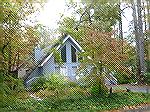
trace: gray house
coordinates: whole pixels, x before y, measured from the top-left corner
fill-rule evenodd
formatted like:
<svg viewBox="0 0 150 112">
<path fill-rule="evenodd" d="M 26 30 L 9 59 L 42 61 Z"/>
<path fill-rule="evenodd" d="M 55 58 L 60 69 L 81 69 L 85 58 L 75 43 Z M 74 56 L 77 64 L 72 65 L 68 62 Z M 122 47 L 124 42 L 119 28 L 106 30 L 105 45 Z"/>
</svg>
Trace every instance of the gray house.
<svg viewBox="0 0 150 112">
<path fill-rule="evenodd" d="M 48 75 L 54 73 L 59 73 L 65 76 L 71 81 L 75 81 L 76 79 L 76 72 L 80 64 L 78 60 L 78 58 L 77 54 L 80 52 L 82 52 L 82 48 L 81 47 L 71 36 L 68 35 L 61 38 L 61 43 L 59 43 L 59 42 L 52 46 L 51 46 L 46 47 L 48 48 L 42 49 L 38 46 L 36 47 L 34 53 L 35 51 L 35 60 L 37 64 L 37 65 L 29 75 L 26 79 L 25 82 L 27 84 L 29 84 L 34 80 L 39 77 L 44 75 Z M 56 62 L 54 58 L 54 52 L 52 52 L 49 54 L 45 53 L 45 51 L 49 50 L 53 48 L 54 48 L 55 46 L 56 50 L 60 52 L 62 61 L 63 61 L 63 65 L 62 63 L 61 65 Z"/>
<path fill-rule="evenodd" d="M 51 46 L 46 47 L 45 49 L 42 49 L 38 46 L 36 47 L 34 52 L 36 53 L 34 55 L 35 61 L 37 65 L 28 76 L 25 81 L 25 84 L 28 85 L 32 83 L 35 79 L 41 76 L 44 76 L 49 75 L 53 73 L 58 73 L 63 75 L 68 78 L 67 79 L 71 81 L 75 81 L 77 79 L 76 72 L 78 68 L 80 65 L 78 54 L 78 53 L 83 52 L 82 48 L 71 36 L 67 35 L 60 39 L 61 43 L 59 43 L 59 42 Z M 48 53 L 46 53 L 44 52 L 51 49 L 54 48 L 61 54 L 61 58 L 63 62 L 61 65 L 57 63 L 54 57 L 55 57 L 54 52 Z M 110 83 L 110 79 L 106 80 L 106 83 Z M 114 79 L 113 80 L 114 82 Z M 116 79 L 115 80 L 116 82 Z"/>
</svg>

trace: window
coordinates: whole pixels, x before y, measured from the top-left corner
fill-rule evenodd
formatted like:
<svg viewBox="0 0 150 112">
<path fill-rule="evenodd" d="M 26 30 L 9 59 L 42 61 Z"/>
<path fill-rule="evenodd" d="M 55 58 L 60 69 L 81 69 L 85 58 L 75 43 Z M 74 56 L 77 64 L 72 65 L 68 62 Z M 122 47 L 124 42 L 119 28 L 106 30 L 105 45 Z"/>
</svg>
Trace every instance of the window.
<svg viewBox="0 0 150 112">
<path fill-rule="evenodd" d="M 63 62 L 66 62 L 66 44 L 61 50 L 61 58 Z"/>
<path fill-rule="evenodd" d="M 76 50 L 72 45 L 71 47 L 71 52 L 72 62 L 77 62 Z"/>
</svg>

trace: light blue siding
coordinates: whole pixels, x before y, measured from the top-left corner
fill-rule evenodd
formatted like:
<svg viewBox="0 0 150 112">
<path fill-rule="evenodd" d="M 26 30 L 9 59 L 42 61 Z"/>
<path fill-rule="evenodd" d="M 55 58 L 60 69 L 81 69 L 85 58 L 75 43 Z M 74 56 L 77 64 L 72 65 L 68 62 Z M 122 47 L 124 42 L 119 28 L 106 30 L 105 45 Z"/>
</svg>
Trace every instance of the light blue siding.
<svg viewBox="0 0 150 112">
<path fill-rule="evenodd" d="M 45 55 L 43 51 L 40 47 L 39 45 L 35 47 L 34 52 L 34 59 L 36 64 L 37 64 L 42 60 Z"/>
<path fill-rule="evenodd" d="M 61 48 L 65 45 L 66 45 L 66 61 L 67 59 L 66 63 L 65 63 L 62 65 L 61 66 L 66 68 L 67 72 L 67 75 L 70 80 L 74 81 L 76 76 L 75 75 L 74 73 L 73 75 L 73 67 L 78 67 L 80 65 L 78 61 L 76 63 L 72 63 L 71 54 L 71 45 L 78 51 L 76 52 L 79 52 L 78 49 L 76 49 L 76 47 L 72 44 L 70 40 L 68 39 L 64 44 L 58 51 L 60 52 Z M 45 63 L 43 67 L 43 73 L 44 75 L 48 75 L 52 73 L 55 73 L 55 67 L 58 67 L 58 63 L 57 65 L 54 61 L 54 56 L 53 56 L 48 60 L 49 61 Z"/>
<path fill-rule="evenodd" d="M 44 75 L 48 75 L 54 72 L 55 70 L 54 56 L 52 56 L 48 61 L 48 63 L 47 61 L 43 67 L 43 73 Z"/>
<path fill-rule="evenodd" d="M 77 58 L 77 62 L 72 62 L 71 53 L 71 46 L 72 46 L 76 49 L 77 53 L 80 52 L 81 52 L 75 43 L 74 43 L 69 39 L 57 50 L 60 52 L 62 47 L 65 45 L 66 45 L 66 63 L 65 63 L 62 65 L 60 66 L 66 68 L 66 71 L 68 79 L 72 80 L 70 81 L 75 81 L 76 79 L 75 71 L 73 71 L 76 67 L 77 69 L 80 64 L 78 61 L 78 60 Z M 47 76 L 48 75 L 53 74 L 51 73 L 55 73 L 55 67 L 58 67 L 58 63 L 57 65 L 54 61 L 54 56 L 52 55 L 49 60 L 45 63 L 44 64 L 42 67 L 38 67 L 34 69 L 30 75 L 26 80 L 25 82 L 29 84 L 28 85 L 31 83 L 28 83 L 29 82 L 32 82 L 32 79 L 35 79 L 35 77 L 39 77 L 43 75 Z M 35 49 L 35 62 L 38 63 L 42 60 L 45 55 L 42 49 L 38 46 Z"/>
<path fill-rule="evenodd" d="M 25 80 L 25 84 L 27 87 L 31 85 L 32 81 L 31 80 L 35 77 L 39 77 L 43 76 L 43 67 L 38 67 L 34 69 L 31 73 L 29 77 Z"/>
</svg>

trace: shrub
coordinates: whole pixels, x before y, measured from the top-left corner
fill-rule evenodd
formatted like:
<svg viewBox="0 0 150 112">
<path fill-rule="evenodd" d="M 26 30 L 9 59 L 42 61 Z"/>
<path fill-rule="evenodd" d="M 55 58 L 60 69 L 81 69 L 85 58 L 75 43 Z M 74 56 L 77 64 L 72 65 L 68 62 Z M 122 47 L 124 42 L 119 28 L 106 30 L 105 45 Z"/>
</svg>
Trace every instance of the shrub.
<svg viewBox="0 0 150 112">
<path fill-rule="evenodd" d="M 69 81 L 68 84 L 69 87 L 77 87 L 79 85 L 75 82 L 73 82 Z"/>
<path fill-rule="evenodd" d="M 40 77 L 38 78 L 33 82 L 32 82 L 31 86 L 31 90 L 35 92 L 41 90 L 39 89 L 44 89 L 45 87 L 46 78 L 44 77 Z"/>
<path fill-rule="evenodd" d="M 134 74 L 130 76 L 128 76 L 125 74 L 120 73 L 116 73 L 113 75 L 117 78 L 118 84 L 122 84 L 135 83 L 137 81 L 135 77 L 136 77 Z"/>
<path fill-rule="evenodd" d="M 150 73 L 145 73 L 145 81 L 149 86 L 150 84 Z"/>
<path fill-rule="evenodd" d="M 48 75 L 47 79 L 45 84 L 46 84 L 47 89 L 51 90 L 62 89 L 66 86 L 65 85 L 64 77 L 58 74 L 52 74 Z"/>
<path fill-rule="evenodd" d="M 90 89 L 90 93 L 94 96 L 103 96 L 107 94 L 108 92 L 108 90 L 105 86 L 105 85 L 97 83 L 93 85 L 92 85 Z"/>
</svg>

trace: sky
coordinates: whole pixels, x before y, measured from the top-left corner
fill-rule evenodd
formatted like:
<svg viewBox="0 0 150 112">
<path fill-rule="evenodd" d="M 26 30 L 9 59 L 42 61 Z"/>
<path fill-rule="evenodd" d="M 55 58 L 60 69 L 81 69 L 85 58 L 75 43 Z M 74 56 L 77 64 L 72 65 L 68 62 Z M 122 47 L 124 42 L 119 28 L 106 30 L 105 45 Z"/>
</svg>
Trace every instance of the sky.
<svg viewBox="0 0 150 112">
<path fill-rule="evenodd" d="M 58 22 L 61 16 L 61 14 L 64 14 L 66 16 L 71 16 L 72 10 L 67 10 L 67 8 L 65 4 L 65 2 L 68 0 L 47 0 L 49 1 L 45 4 L 44 9 L 43 8 L 38 17 L 39 23 L 40 23 L 53 29 L 59 28 L 58 27 L 57 22 Z M 123 31 L 125 35 L 127 35 L 128 29 L 129 24 L 132 19 L 132 11 L 131 9 L 127 9 L 123 12 L 125 12 L 124 15 L 123 17 L 122 15 L 123 27 Z M 124 5 L 122 5 L 122 8 L 127 7 Z M 79 0 L 75 0 L 78 1 L 79 3 Z"/>
<path fill-rule="evenodd" d="M 66 8 L 65 4 L 65 0 L 48 0 L 48 1 L 45 5 L 43 10 L 41 11 L 39 16 L 38 18 L 40 23 L 44 25 L 49 26 L 51 28 L 57 28 L 57 23 L 59 20 L 61 16 L 61 14 L 65 14 L 67 16 L 71 16 L 71 12 L 67 11 Z"/>
</svg>

